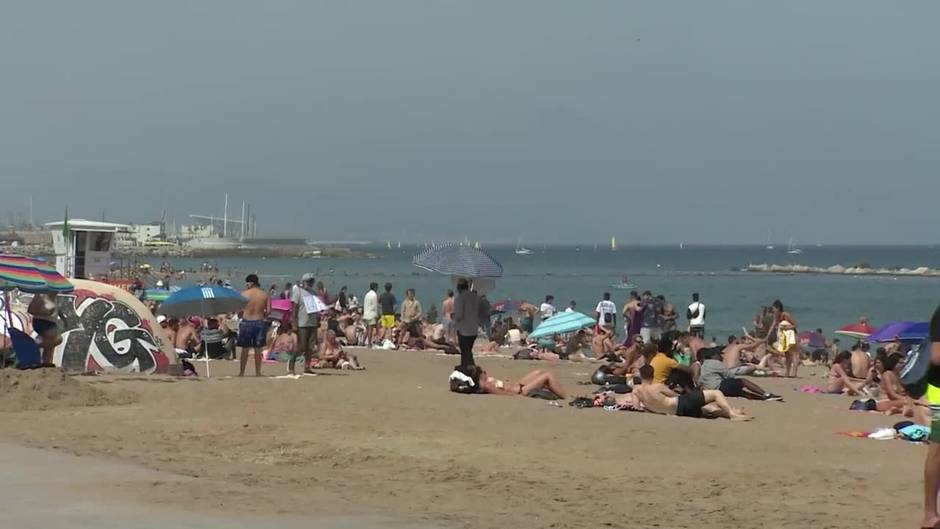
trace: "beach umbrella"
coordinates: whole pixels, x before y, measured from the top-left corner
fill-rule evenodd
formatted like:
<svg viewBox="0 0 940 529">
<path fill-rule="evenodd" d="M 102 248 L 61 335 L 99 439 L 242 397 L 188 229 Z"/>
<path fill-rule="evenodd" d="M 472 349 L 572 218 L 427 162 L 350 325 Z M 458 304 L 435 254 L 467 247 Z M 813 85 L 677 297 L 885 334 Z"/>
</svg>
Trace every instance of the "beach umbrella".
<svg viewBox="0 0 940 529">
<path fill-rule="evenodd" d="M 450 244 L 441 246 L 434 246 L 414 256 L 413 264 L 418 267 L 429 271 L 458 277 L 475 278 L 497 278 L 503 276 L 503 266 L 485 251 L 468 246 Z"/>
<path fill-rule="evenodd" d="M 160 312 L 168 316 L 185 317 L 197 315 L 209 317 L 224 313 L 236 312 L 243 309 L 249 301 L 242 294 L 232 289 L 213 285 L 205 285 L 186 288 L 172 293 L 161 305 Z M 207 377 L 209 377 L 209 361 L 207 349 L 204 344 Z"/>
<path fill-rule="evenodd" d="M 30 293 L 67 293 L 73 290 L 72 284 L 47 263 L 43 261 L 13 254 L 0 254 L 0 289 L 4 290 L 17 289 Z"/>
<path fill-rule="evenodd" d="M 896 321 L 878 328 L 868 337 L 868 342 L 891 342 L 897 340 L 900 334 L 915 324 L 914 322 L 906 321 Z"/>
<path fill-rule="evenodd" d="M 835 332 L 835 334 L 854 338 L 861 340 L 865 340 L 876 330 L 869 324 L 860 322 L 847 325 L 842 327 Z"/>
<path fill-rule="evenodd" d="M 926 339 L 930 336 L 929 322 L 915 322 L 906 329 L 900 332 L 898 337 L 901 341 L 908 342 L 918 342 Z"/>
<path fill-rule="evenodd" d="M 557 334 L 565 334 L 575 332 L 579 330 L 597 325 L 597 321 L 593 318 L 578 312 L 562 312 L 543 321 L 540 324 L 529 336 L 530 339 L 536 339 Z"/>
</svg>

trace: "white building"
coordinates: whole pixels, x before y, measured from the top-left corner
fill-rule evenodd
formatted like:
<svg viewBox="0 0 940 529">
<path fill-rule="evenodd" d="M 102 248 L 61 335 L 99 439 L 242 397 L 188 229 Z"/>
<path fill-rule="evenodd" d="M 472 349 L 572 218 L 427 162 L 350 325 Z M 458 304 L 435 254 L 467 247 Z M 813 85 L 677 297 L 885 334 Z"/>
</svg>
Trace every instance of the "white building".
<svg viewBox="0 0 940 529">
<path fill-rule="evenodd" d="M 157 240 L 163 240 L 165 237 L 164 227 L 162 223 L 155 222 L 144 224 L 133 224 L 129 225 L 127 230 L 116 234 L 115 242 L 120 246 L 135 246 L 137 247 L 144 246 L 149 242 Z"/>
<path fill-rule="evenodd" d="M 200 239 L 217 237 L 214 228 L 210 223 L 205 225 L 181 225 L 179 231 L 179 238 L 183 240 Z"/>
<path fill-rule="evenodd" d="M 51 232 L 56 256 L 56 269 L 67 278 L 91 279 L 107 276 L 110 271 L 111 251 L 115 234 L 128 230 L 129 226 L 120 224 L 92 221 L 81 219 L 69 219 L 66 227 L 62 221 L 45 224 L 46 229 Z"/>
</svg>

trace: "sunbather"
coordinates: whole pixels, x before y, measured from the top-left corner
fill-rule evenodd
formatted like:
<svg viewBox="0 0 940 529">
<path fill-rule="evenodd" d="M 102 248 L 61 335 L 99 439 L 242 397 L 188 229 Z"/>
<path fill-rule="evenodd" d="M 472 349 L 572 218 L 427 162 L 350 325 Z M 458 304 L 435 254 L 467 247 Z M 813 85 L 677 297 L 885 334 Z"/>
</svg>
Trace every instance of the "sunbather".
<svg viewBox="0 0 940 529">
<path fill-rule="evenodd" d="M 844 393 L 855 396 L 866 394 L 863 384 L 852 380 L 848 373 L 851 367 L 851 353 L 844 351 L 837 355 L 832 364 L 829 374 L 827 388 L 827 393 Z"/>
<path fill-rule="evenodd" d="M 326 368 L 345 369 L 360 370 L 365 369 L 359 364 L 356 355 L 348 356 L 347 355 L 337 340 L 336 335 L 332 330 L 328 330 L 325 335 L 324 340 L 321 346 L 319 356 L 313 368 Z"/>
<path fill-rule="evenodd" d="M 654 370 L 652 366 L 646 365 L 640 369 L 641 384 L 633 387 L 633 393 L 637 395 L 647 411 L 654 413 L 699 418 L 726 418 L 736 421 L 746 421 L 752 419 L 743 410 L 731 407 L 724 395 L 719 390 L 694 390 L 682 395 L 676 393 L 661 383 L 654 383 Z"/>
<path fill-rule="evenodd" d="M 533 392 L 540 390 L 547 389 L 562 399 L 566 399 L 568 394 L 552 374 L 541 370 L 536 370 L 529 373 L 515 382 L 509 379 L 502 380 L 488 375 L 488 373 L 480 368 L 479 381 L 483 393 L 508 396 L 531 396 Z"/>
</svg>

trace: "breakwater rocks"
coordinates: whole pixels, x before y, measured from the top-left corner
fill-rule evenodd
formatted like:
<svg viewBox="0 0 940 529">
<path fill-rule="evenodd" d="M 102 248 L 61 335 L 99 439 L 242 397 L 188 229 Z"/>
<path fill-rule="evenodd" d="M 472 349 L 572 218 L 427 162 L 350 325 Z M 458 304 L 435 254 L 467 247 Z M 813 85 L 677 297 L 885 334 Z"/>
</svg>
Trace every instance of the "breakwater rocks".
<svg viewBox="0 0 940 529">
<path fill-rule="evenodd" d="M 786 274 L 819 274 L 842 275 L 862 275 L 928 277 L 940 277 L 940 269 L 926 267 L 908 268 L 876 268 L 862 265 L 858 266 L 849 266 L 835 265 L 828 267 L 818 267 L 802 265 L 754 264 L 750 264 L 741 270 L 748 272 Z"/>
</svg>

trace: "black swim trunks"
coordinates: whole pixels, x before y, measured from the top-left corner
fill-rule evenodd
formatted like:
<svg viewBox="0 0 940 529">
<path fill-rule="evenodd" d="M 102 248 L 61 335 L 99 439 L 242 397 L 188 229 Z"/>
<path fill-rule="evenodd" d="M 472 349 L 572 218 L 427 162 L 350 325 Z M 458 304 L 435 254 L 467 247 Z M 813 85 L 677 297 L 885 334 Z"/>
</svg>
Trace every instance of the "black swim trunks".
<svg viewBox="0 0 940 529">
<path fill-rule="evenodd" d="M 718 388 L 726 397 L 744 397 L 744 382 L 742 379 L 732 378 L 726 378 L 728 379 L 723 379 Z"/>
<path fill-rule="evenodd" d="M 678 416 L 697 418 L 703 418 L 703 408 L 706 404 L 704 393 L 700 390 L 695 390 L 678 396 L 678 400 L 676 414 Z"/>
</svg>

